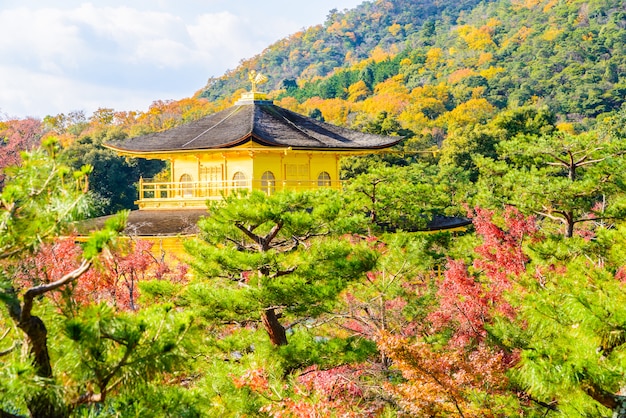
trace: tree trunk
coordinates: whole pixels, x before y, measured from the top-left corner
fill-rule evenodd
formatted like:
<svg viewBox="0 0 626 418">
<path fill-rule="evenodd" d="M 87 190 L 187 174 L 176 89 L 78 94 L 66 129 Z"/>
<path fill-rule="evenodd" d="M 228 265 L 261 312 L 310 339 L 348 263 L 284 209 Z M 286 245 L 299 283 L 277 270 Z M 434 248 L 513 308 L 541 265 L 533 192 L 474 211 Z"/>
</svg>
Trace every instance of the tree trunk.
<svg viewBox="0 0 626 418">
<path fill-rule="evenodd" d="M 27 320 L 18 323 L 18 327 L 26 333 L 37 375 L 44 378 L 52 378 L 53 376 L 47 344 L 47 328 L 41 319 L 36 316 L 30 316 Z M 44 390 L 33 393 L 26 403 L 32 418 L 64 418 L 68 416 L 68 412 L 64 405 L 56 401 L 53 394 Z"/>
<path fill-rule="evenodd" d="M 565 214 L 565 221 L 566 227 L 565 238 L 569 238 L 573 237 L 574 233 L 574 228 L 575 224 L 574 219 L 574 214 L 573 212 L 569 212 Z"/>
<path fill-rule="evenodd" d="M 280 323 L 274 309 L 268 309 L 262 312 L 262 321 L 265 328 L 269 336 L 271 343 L 276 346 L 288 345 L 285 329 Z"/>
</svg>

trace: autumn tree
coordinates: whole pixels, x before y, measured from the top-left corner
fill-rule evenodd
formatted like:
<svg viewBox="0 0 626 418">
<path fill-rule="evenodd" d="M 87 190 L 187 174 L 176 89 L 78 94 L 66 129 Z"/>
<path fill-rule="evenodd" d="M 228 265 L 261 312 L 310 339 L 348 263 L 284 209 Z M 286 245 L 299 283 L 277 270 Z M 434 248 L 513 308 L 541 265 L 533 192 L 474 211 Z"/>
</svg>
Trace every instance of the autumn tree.
<svg viewBox="0 0 626 418">
<path fill-rule="evenodd" d="M 57 161 L 58 145 L 52 140 L 48 140 L 45 149 L 37 150 L 29 154 L 22 154 L 22 166 L 4 169 L 8 180 L 1 194 L 0 221 L 0 257 L 2 292 L 0 296 L 10 317 L 27 338 L 27 345 L 34 367 L 35 375 L 45 379 L 53 379 L 53 370 L 48 349 L 48 332 L 42 318 L 32 312 L 41 297 L 76 280 L 89 269 L 95 256 L 112 237 L 116 229 L 120 228 L 119 222 L 96 234 L 87 244 L 80 265 L 65 272 L 50 283 L 33 286 L 22 291 L 16 287 L 15 275 L 22 257 L 37 250 L 43 242 L 62 232 L 67 223 L 86 210 L 85 191 L 87 170 L 73 173 Z M 59 405 L 47 390 L 36 390 L 25 399 L 27 407 L 32 416 L 64 416 L 67 412 L 64 406 Z"/>
<path fill-rule="evenodd" d="M 98 256 L 115 242 L 116 235 L 124 226 L 124 216 L 113 217 L 102 230 L 94 232 L 80 248 L 66 254 L 64 262 L 41 269 L 29 269 L 27 260 L 59 235 L 68 231 L 68 224 L 89 211 L 85 180 L 89 170 L 73 171 L 59 162 L 57 142 L 46 140 L 45 148 L 22 154 L 22 165 L 6 168 L 7 182 L 0 196 L 0 299 L 2 303 L 0 341 L 0 415 L 10 417 L 26 414 L 35 417 L 66 417 L 77 411 L 97 410 L 106 405 L 111 406 L 111 395 L 116 395 L 116 402 L 124 402 L 124 396 L 144 396 L 139 393 L 149 388 L 149 382 L 159 378 L 164 370 L 172 370 L 180 360 L 188 324 L 185 319 L 174 315 L 166 307 L 155 305 L 137 315 L 118 312 L 109 305 L 88 303 L 79 309 L 62 306 L 62 297 L 50 297 L 76 285 L 97 261 Z"/>
<path fill-rule="evenodd" d="M 30 150 L 38 146 L 42 133 L 41 121 L 33 118 L 28 118 L 21 120 L 9 120 L 4 122 L 0 122 L 0 169 L 17 164 L 20 160 L 21 152 Z M 5 174 L 0 171 L 0 190 L 4 183 Z"/>
</svg>

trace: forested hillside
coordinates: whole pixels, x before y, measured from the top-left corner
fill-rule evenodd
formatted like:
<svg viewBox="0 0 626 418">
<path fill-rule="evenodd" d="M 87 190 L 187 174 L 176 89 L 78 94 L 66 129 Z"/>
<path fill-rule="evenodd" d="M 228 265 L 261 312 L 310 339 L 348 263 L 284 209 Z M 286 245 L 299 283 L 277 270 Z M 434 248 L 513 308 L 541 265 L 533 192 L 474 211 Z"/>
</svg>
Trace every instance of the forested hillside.
<svg viewBox="0 0 626 418">
<path fill-rule="evenodd" d="M 380 48 L 386 51 L 404 49 L 403 45 L 410 34 L 419 30 L 427 22 L 456 20 L 461 11 L 470 10 L 480 2 L 475 0 L 465 0 L 450 2 L 397 0 L 366 2 L 354 9 L 340 12 L 335 9 L 330 11 L 326 21 L 322 24 L 305 29 L 271 45 L 259 55 L 252 58 L 243 60 L 240 67 L 219 78 L 211 78 L 201 96 L 212 100 L 232 94 L 237 88 L 245 87 L 247 82 L 247 72 L 251 69 L 259 70 L 269 77 L 271 88 L 278 89 L 286 82 L 297 80 L 307 80 L 328 75 L 338 68 L 345 67 L 370 57 L 374 48 Z"/>
<path fill-rule="evenodd" d="M 0 121 L 0 417 L 299 417 L 608 417 L 626 418 L 626 135 L 625 78 L 626 7 L 616 0 L 378 1 L 344 12 L 332 11 L 325 23 L 290 36 L 211 83 L 193 98 L 155 102 L 144 112 L 101 108 L 90 116 L 76 111 L 34 119 Z M 122 158 L 102 146 L 103 142 L 165 130 L 226 108 L 249 88 L 248 69 L 269 75 L 268 94 L 279 106 L 357 130 L 405 137 L 388 155 L 343 158 L 341 188 L 277 193 L 245 192 L 207 203 L 207 216 L 199 220 L 197 237 L 184 237 L 185 253 L 175 255 L 131 235 L 118 239 L 126 218 L 125 210 L 88 238 L 71 236 L 76 220 L 133 208 L 139 177 L 168 178 L 167 163 Z M 467 216 L 472 225 L 460 231 L 424 232 L 426 220 L 439 215 Z"/>
<path fill-rule="evenodd" d="M 484 98 L 499 109 L 512 105 L 546 104 L 564 119 L 577 122 L 620 108 L 626 92 L 625 71 L 626 16 L 623 3 L 617 0 L 599 1 L 561 1 L 549 0 L 465 2 L 405 1 L 369 1 L 354 10 L 343 13 L 331 13 L 324 24 L 293 35 L 269 47 L 259 56 L 243 61 L 239 68 L 217 79 L 212 79 L 200 95 L 212 99 L 228 96 L 238 88 L 246 88 L 248 69 L 258 69 L 270 77 L 270 87 L 279 97 L 290 96 L 302 101 L 313 97 L 361 100 L 376 94 L 377 85 L 386 79 L 397 75 L 399 84 L 414 97 L 404 98 L 410 104 L 416 101 L 414 89 L 436 87 L 450 95 L 453 101 L 441 103 L 448 109 L 472 98 Z M 432 118 L 432 109 L 427 109 L 428 116 Z"/>
</svg>

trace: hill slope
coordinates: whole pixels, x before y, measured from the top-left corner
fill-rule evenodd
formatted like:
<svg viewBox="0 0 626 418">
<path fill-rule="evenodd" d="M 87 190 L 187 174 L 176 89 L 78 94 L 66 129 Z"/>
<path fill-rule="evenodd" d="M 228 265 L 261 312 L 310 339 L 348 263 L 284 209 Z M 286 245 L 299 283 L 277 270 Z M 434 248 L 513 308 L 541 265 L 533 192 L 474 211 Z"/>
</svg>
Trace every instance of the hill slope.
<svg viewBox="0 0 626 418">
<path fill-rule="evenodd" d="M 564 120 L 579 122 L 620 108 L 626 95 L 626 10 L 620 0 L 535 0 L 461 1 L 457 2 L 388 0 L 365 3 L 345 13 L 332 12 L 325 23 L 295 34 L 267 48 L 262 54 L 245 61 L 236 69 L 209 83 L 200 96 L 213 100 L 229 96 L 238 89 L 247 87 L 247 70 L 256 68 L 270 77 L 269 90 L 277 90 L 275 97 L 293 96 L 300 102 L 313 97 L 348 99 L 350 87 L 362 79 L 366 84 L 366 94 L 376 95 L 377 84 L 397 75 L 408 92 L 426 86 L 445 86 L 452 98 L 445 105 L 448 111 L 471 98 L 482 97 L 497 108 L 534 103 L 546 104 Z"/>
</svg>

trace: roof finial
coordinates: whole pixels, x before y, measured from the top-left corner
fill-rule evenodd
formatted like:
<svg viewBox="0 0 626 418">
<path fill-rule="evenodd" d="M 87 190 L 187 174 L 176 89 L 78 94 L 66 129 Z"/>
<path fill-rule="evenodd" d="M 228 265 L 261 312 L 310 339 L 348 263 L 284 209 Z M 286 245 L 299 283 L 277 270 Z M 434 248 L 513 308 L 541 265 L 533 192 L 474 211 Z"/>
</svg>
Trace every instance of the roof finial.
<svg viewBox="0 0 626 418">
<path fill-rule="evenodd" d="M 260 73 L 259 72 L 258 74 L 256 70 L 250 70 L 249 75 L 248 73 L 248 78 L 252 85 L 252 89 L 251 92 L 256 94 L 257 90 L 257 86 L 265 83 L 268 81 L 268 77 Z"/>
</svg>

